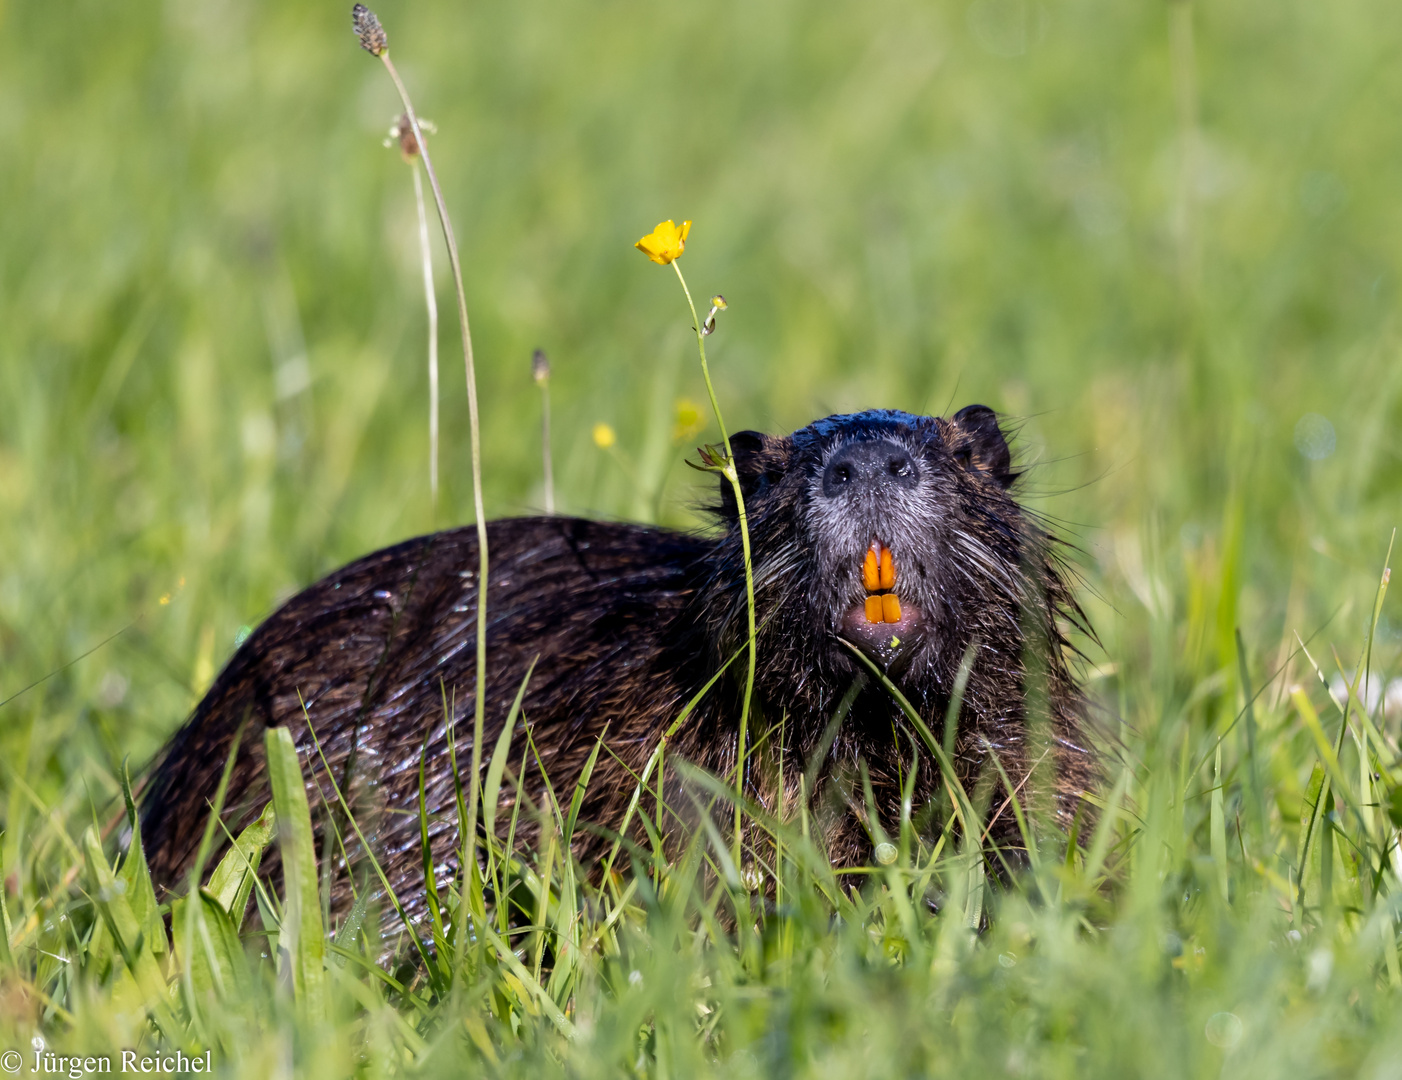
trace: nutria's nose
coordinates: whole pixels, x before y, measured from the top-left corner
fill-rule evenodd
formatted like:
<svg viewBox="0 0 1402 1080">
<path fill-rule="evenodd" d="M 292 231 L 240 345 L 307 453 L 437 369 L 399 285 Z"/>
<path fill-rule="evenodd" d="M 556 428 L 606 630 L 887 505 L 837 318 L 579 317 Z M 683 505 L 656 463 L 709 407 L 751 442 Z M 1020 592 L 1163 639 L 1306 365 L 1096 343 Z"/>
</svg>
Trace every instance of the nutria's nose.
<svg viewBox="0 0 1402 1080">
<path fill-rule="evenodd" d="M 833 497 L 855 490 L 890 491 L 901 488 L 914 488 L 918 481 L 918 470 L 914 459 L 906 449 L 888 439 L 854 441 L 841 448 L 830 460 L 823 474 L 823 495 Z"/>
</svg>

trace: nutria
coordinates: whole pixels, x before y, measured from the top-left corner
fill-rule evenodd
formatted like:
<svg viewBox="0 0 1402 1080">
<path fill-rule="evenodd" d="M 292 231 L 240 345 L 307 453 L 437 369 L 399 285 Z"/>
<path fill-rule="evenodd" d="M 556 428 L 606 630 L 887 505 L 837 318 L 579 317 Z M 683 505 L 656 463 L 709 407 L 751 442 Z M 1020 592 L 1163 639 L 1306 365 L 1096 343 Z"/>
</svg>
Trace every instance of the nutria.
<svg viewBox="0 0 1402 1080">
<path fill-rule="evenodd" d="M 954 740 L 954 761 L 967 789 L 1003 790 L 991 753 L 1026 801 L 1038 799 L 1068 827 L 1095 772 L 1084 701 L 1068 664 L 1067 624 L 1084 625 L 1048 532 L 1014 501 L 1010 451 L 993 410 L 973 405 L 946 419 L 883 410 L 828 417 L 783 438 L 742 431 L 731 438 L 749 518 L 759 632 L 751 744 L 763 747 L 746 769 L 750 794 L 773 812 L 791 813 L 805 769 L 818 778 L 813 794 L 819 840 L 836 866 L 866 865 L 874 850 L 861 771 L 865 765 L 881 825 L 891 833 L 899 819 L 900 777 L 918 751 L 915 805 L 948 798 L 931 754 L 910 737 L 893 698 L 845 643 L 861 648 L 897 684 L 939 738 L 963 657 L 972 656 Z M 158 886 L 173 887 L 190 866 L 236 729 L 247 719 L 224 815 L 232 830 L 251 820 L 269 798 L 262 759 L 262 727 L 287 724 L 310 772 L 323 775 L 303 715 L 303 702 L 329 762 L 396 889 L 414 910 L 423 893 L 418 793 L 421 753 L 425 753 L 433 862 L 446 881 L 455 871 L 456 822 L 444 703 L 450 701 L 459 761 L 466 762 L 472 732 L 477 556 L 474 529 L 455 529 L 403 542 L 341 568 L 291 599 L 249 636 L 160 758 L 142 799 L 147 856 Z M 604 828 L 577 833 L 576 853 L 586 860 L 621 819 L 642 767 L 673 718 L 747 641 L 745 580 L 735 498 L 722 478 L 712 536 L 558 516 L 492 521 L 485 763 L 530 664 L 522 714 L 555 790 L 566 801 L 599 735 L 606 736 L 579 817 Z M 668 754 L 723 776 L 733 770 L 746 663 L 741 654 L 669 741 Z M 1013 813 L 1002 813 L 991 833 L 1006 849 L 1021 847 Z M 543 806 L 543 780 L 531 760 L 524 791 Z M 823 737 L 844 696 L 851 701 L 830 746 Z M 317 817 L 335 797 L 308 781 Z M 522 762 L 526 739 L 513 734 L 512 768 Z"/>
</svg>

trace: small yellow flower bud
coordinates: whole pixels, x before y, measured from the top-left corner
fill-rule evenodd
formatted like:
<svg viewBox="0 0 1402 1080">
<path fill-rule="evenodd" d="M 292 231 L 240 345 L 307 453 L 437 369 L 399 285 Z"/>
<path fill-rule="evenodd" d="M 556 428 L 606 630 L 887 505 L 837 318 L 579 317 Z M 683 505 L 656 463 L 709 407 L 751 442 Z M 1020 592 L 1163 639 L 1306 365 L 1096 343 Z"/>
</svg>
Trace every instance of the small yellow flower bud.
<svg viewBox="0 0 1402 1080">
<path fill-rule="evenodd" d="M 544 385 L 550 377 L 550 365 L 546 354 L 543 349 L 535 349 L 532 360 L 532 373 L 534 381 L 539 385 Z"/>
<path fill-rule="evenodd" d="M 614 430 L 609 424 L 600 422 L 593 427 L 593 440 L 600 449 L 608 449 L 616 443 L 616 434 Z"/>
<path fill-rule="evenodd" d="M 722 295 L 718 294 L 711 298 L 711 308 L 703 323 L 701 332 L 703 336 L 709 336 L 716 329 L 716 317 L 719 312 L 726 310 L 728 305 Z"/>
</svg>

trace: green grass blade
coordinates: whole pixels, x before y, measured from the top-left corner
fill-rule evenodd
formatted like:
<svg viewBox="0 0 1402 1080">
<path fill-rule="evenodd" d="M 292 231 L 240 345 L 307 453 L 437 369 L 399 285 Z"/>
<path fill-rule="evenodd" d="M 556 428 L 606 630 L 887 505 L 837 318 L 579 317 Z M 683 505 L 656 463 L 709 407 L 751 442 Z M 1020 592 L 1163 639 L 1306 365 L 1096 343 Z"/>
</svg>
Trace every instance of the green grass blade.
<svg viewBox="0 0 1402 1080">
<path fill-rule="evenodd" d="M 655 767 L 661 759 L 666 741 L 665 735 L 646 762 L 641 775 L 637 781 L 618 829 L 618 834 L 604 863 L 603 877 L 607 878 L 611 873 L 616 859 L 650 777 Z"/>
<path fill-rule="evenodd" d="M 83 834 L 81 845 L 95 903 L 142 995 L 144 1009 L 168 1038 L 175 1039 L 181 1030 L 170 1009 L 169 993 L 157 962 L 145 938 L 141 922 L 126 898 L 126 887 L 112 871 L 104 855 L 95 829 L 89 827 Z"/>
<path fill-rule="evenodd" d="M 265 733 L 266 761 L 277 821 L 277 837 L 282 856 L 285 891 L 277 949 L 286 964 L 296 1000 L 307 1016 L 320 1017 L 326 1014 L 325 971 L 325 935 L 321 915 L 320 891 L 311 818 L 303 772 L 290 732 L 284 727 L 269 727 Z"/>
<path fill-rule="evenodd" d="M 196 1008 L 242 1000 L 253 987 L 245 953 L 235 925 L 222 903 L 209 890 L 199 890 L 194 897 L 181 898 L 173 907 L 172 922 L 177 943 L 192 941 L 191 950 L 180 959 L 188 971 Z"/>
<path fill-rule="evenodd" d="M 7 970 L 14 968 L 14 960 L 11 948 L 11 942 L 13 931 L 8 904 L 5 894 L 7 890 L 0 884 L 0 967 Z M 5 881 L 3 844 L 0 844 L 0 883 Z M 3 833 L 0 833 L 0 840 L 3 840 Z"/>
<path fill-rule="evenodd" d="M 1324 765 L 1317 761 L 1313 767 L 1303 803 L 1296 857 L 1296 901 L 1303 905 L 1307 881 L 1311 845 L 1317 837 L 1320 818 L 1327 793 L 1327 778 Z"/>
<path fill-rule="evenodd" d="M 533 659 L 518 689 L 490 758 L 482 791 L 484 832 L 489 837 L 495 835 L 495 823 L 502 777 L 508 756 L 512 735 L 518 721 L 521 707 L 537 658 Z"/>
<path fill-rule="evenodd" d="M 1264 843 L 1267 831 L 1267 819 L 1264 794 L 1262 789 L 1257 747 L 1257 725 L 1255 711 L 1255 698 L 1252 688 L 1245 647 L 1240 628 L 1236 628 L 1235 635 L 1241 688 L 1244 702 L 1244 721 L 1247 745 L 1246 752 L 1247 787 L 1258 839 Z"/>
<path fill-rule="evenodd" d="M 1225 812 L 1223 792 L 1222 749 L 1220 741 L 1216 750 L 1213 784 L 1210 802 L 1210 849 L 1214 865 L 1216 882 L 1220 897 L 1225 904 L 1230 898 L 1229 886 L 1230 870 L 1227 859 Z"/>
<path fill-rule="evenodd" d="M 1133 779 L 1133 771 L 1127 763 L 1123 768 L 1103 808 L 1086 857 L 1082 879 L 1085 887 L 1090 890 L 1096 887 L 1096 880 L 1109 853 L 1115 836 L 1115 830 Z"/>
<path fill-rule="evenodd" d="M 594 769 L 607 732 L 607 724 L 604 730 L 596 740 L 593 748 L 577 780 L 566 820 L 563 827 L 562 841 L 566 848 L 570 847 L 576 823 Z"/>
<path fill-rule="evenodd" d="M 202 877 L 220 819 L 232 774 L 236 761 L 247 719 L 246 713 L 245 718 L 235 730 L 212 804 L 210 816 L 207 820 L 190 874 L 191 888 L 197 887 Z"/>
<path fill-rule="evenodd" d="M 207 890 L 229 916 L 236 930 L 241 926 L 257 876 L 257 870 L 264 852 L 272 842 L 277 832 L 277 820 L 273 802 L 268 802 L 258 819 L 244 829 L 222 858 L 211 875 Z"/>
<path fill-rule="evenodd" d="M 524 986 L 539 1004 L 540 1008 L 565 1038 L 574 1039 L 578 1035 L 574 1024 L 551 998 L 535 976 L 528 971 L 507 943 L 488 926 L 483 926 L 484 939 L 492 946 L 503 963 Z"/>
<path fill-rule="evenodd" d="M 1029 864 L 1035 878 L 1039 880 L 1039 888 L 1041 870 L 1036 838 L 1030 826 L 1018 796 L 1019 785 L 1014 785 L 1009 777 L 995 748 L 986 744 L 986 751 L 1007 792 L 1006 801 L 1011 807 L 1028 856 Z M 1029 768 L 1029 777 L 1036 765 Z"/>
<path fill-rule="evenodd" d="M 380 881 L 386 898 L 394 909 L 420 958 L 427 968 L 433 969 L 431 954 L 422 941 L 399 898 L 391 886 L 382 866 L 354 816 L 327 763 L 318 737 L 304 708 L 303 714 L 308 730 L 323 766 L 325 775 L 352 828 L 360 842 L 365 855 Z M 260 889 L 258 895 L 262 904 L 262 893 Z"/>
<path fill-rule="evenodd" d="M 449 952 L 442 915 L 440 894 L 436 877 L 429 826 L 426 773 L 428 748 L 431 726 L 425 732 L 421 748 L 418 776 L 418 813 L 422 864 L 426 905 L 429 917 L 430 930 L 434 943 L 435 958 L 439 961 L 437 968 L 441 976 Z"/>
<path fill-rule="evenodd" d="M 961 659 L 946 712 L 942 734 L 942 743 L 945 759 L 953 759 L 956 734 L 958 730 L 958 718 L 964 696 L 977 652 L 977 641 L 971 641 Z"/>
<path fill-rule="evenodd" d="M 121 774 L 122 791 L 132 832 L 127 854 L 117 874 L 118 879 L 124 884 L 128 903 L 139 924 L 140 930 L 154 956 L 159 959 L 167 953 L 166 934 L 147 864 L 141 837 L 140 821 L 132 795 L 127 763 L 124 759 Z"/>
<path fill-rule="evenodd" d="M 903 713 L 910 721 L 938 762 L 955 808 L 962 819 L 965 836 L 977 838 L 979 834 L 979 818 L 963 787 L 953 766 L 951 757 L 904 695 L 877 665 L 859 649 L 845 641 L 841 642 L 862 663 L 893 697 Z M 960 700 L 956 697 L 951 699 L 949 710 L 957 719 Z"/>
<path fill-rule="evenodd" d="M 864 672 L 858 672 L 831 715 L 805 768 L 803 781 L 805 789 L 809 792 L 813 791 L 819 774 L 832 745 L 858 695 L 868 682 Z"/>
</svg>

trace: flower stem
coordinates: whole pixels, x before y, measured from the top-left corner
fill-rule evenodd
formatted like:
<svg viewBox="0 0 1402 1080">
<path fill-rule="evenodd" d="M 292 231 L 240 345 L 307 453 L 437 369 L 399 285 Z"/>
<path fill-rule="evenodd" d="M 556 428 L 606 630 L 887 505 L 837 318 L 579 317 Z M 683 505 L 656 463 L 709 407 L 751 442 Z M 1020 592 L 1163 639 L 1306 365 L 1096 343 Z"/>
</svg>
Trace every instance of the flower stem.
<svg viewBox="0 0 1402 1080">
<path fill-rule="evenodd" d="M 710 377 L 701 322 L 678 261 L 672 260 L 672 265 L 683 288 L 692 316 L 698 343 L 702 372 L 711 404 L 717 420 L 726 454 L 726 461 L 723 474 L 731 483 L 737 506 L 745 572 L 748 633 L 748 667 L 737 743 L 735 825 L 733 857 L 738 869 L 742 858 L 742 804 L 748 720 L 756 668 L 756 614 L 750 542 L 746 507 L 726 428 Z"/>
<path fill-rule="evenodd" d="M 400 96 L 418 146 L 434 197 L 455 282 L 467 387 L 475 522 L 479 549 L 476 634 L 476 674 L 474 694 L 474 719 L 466 835 L 463 839 L 463 893 L 458 911 L 464 920 L 468 907 L 468 894 L 476 860 L 477 827 L 480 796 L 481 746 L 484 736 L 486 681 L 488 542 L 482 490 L 480 431 L 473 350 L 460 259 L 449 215 L 421 128 L 407 90 L 386 50 L 379 54 Z M 468 933 L 465 925 L 457 927 L 454 937 L 458 961 L 454 969 L 455 976 L 461 970 Z"/>
</svg>

